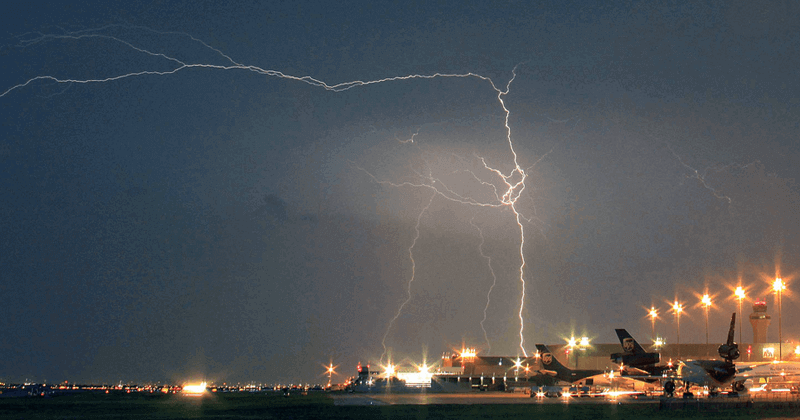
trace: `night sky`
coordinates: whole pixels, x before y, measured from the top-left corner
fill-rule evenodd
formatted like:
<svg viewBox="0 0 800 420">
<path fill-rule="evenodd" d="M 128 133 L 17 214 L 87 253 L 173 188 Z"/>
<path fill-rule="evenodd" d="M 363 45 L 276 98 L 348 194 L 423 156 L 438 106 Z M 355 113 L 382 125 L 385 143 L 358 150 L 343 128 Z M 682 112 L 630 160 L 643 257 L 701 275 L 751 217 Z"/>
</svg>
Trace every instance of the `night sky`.
<svg viewBox="0 0 800 420">
<path fill-rule="evenodd" d="M 588 7 L 582 2 L 262 2 L 160 2 L 150 6 L 105 1 L 6 5 L 0 24 L 0 381 L 175 382 L 197 379 L 220 382 L 326 382 L 324 364 L 339 365 L 334 382 L 353 374 L 357 363 L 430 361 L 465 344 L 492 355 L 521 355 L 537 342 L 560 343 L 569 335 L 587 336 L 597 343 L 616 343 L 613 328 L 626 328 L 646 342 L 650 337 L 649 306 L 659 308 L 658 333 L 674 344 L 677 332 L 667 306 L 677 298 L 687 306 L 681 321 L 681 342 L 703 342 L 706 322 L 697 297 L 706 290 L 716 298 L 710 314 L 711 342 L 721 342 L 735 304 L 731 290 L 740 283 L 748 289 L 745 316 L 753 299 L 766 299 L 773 317 L 769 340 L 778 341 L 777 311 L 770 284 L 778 274 L 787 282 L 782 311 L 783 339 L 799 340 L 800 172 L 800 2 L 617 2 Z M 339 89 L 325 89 L 341 83 L 437 73 L 452 75 L 387 81 Z M 524 343 L 520 343 L 521 228 L 524 232 Z M 503 204 L 506 188 L 500 173 L 521 184 Z M 746 324 L 744 342 L 753 337 Z"/>
</svg>

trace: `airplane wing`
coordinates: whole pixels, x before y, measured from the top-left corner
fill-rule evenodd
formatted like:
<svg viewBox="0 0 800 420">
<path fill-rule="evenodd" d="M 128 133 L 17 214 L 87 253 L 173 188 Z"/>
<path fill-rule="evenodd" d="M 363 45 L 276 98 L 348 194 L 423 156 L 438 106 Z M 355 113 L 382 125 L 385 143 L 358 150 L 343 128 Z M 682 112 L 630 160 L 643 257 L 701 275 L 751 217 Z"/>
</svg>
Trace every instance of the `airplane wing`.
<svg viewBox="0 0 800 420">
<path fill-rule="evenodd" d="M 738 382 L 754 378 L 792 378 L 797 379 L 800 375 L 800 362 L 783 362 L 777 361 L 775 362 L 770 362 L 754 364 L 749 364 L 741 367 L 737 366 L 735 379 L 734 380 Z"/>
<path fill-rule="evenodd" d="M 557 374 L 557 372 L 555 371 L 543 369 L 538 369 L 540 370 L 534 370 L 533 372 L 538 375 L 549 376 L 553 376 L 554 378 Z"/>
</svg>

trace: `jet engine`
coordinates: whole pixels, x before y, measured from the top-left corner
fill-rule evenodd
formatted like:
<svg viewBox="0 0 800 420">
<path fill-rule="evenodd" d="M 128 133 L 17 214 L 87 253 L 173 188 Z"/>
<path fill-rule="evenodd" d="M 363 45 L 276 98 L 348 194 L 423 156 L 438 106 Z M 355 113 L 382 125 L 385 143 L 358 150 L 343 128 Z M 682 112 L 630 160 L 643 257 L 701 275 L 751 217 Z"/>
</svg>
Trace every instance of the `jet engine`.
<svg viewBox="0 0 800 420">
<path fill-rule="evenodd" d="M 719 355 L 724 359 L 729 362 L 738 359 L 740 355 L 738 344 L 734 343 L 730 345 L 726 344 L 721 345 L 718 349 Z"/>
</svg>

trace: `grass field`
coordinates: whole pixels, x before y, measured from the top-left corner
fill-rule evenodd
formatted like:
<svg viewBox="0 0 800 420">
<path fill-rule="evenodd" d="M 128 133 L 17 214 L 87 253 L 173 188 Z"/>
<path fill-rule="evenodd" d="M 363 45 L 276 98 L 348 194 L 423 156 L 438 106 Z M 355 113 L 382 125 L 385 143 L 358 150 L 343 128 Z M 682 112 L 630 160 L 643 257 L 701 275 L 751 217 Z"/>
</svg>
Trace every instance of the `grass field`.
<svg viewBox="0 0 800 420">
<path fill-rule="evenodd" d="M 800 416 L 796 409 L 791 410 L 751 408 L 746 409 L 697 412 L 692 410 L 659 411 L 658 404 L 566 404 L 412 405 L 356 406 L 335 406 L 331 396 L 323 393 L 285 398 L 271 394 L 216 394 L 204 397 L 189 397 L 178 395 L 127 394 L 86 394 L 44 398 L 0 398 L 0 419 L 254 419 L 505 419 L 634 419 L 645 418 L 650 420 L 687 418 L 720 419 L 727 418 L 750 419 L 775 418 L 795 418 Z"/>
</svg>

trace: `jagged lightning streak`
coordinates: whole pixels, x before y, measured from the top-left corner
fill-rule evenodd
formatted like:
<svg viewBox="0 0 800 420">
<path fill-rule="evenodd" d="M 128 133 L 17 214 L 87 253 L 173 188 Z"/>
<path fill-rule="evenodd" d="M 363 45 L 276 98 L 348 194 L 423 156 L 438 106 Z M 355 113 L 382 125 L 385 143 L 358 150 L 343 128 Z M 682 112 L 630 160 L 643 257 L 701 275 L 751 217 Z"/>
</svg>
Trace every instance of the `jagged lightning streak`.
<svg viewBox="0 0 800 420">
<path fill-rule="evenodd" d="M 505 125 L 509 147 L 513 155 L 514 169 L 507 176 L 498 170 L 489 167 L 483 159 L 484 166 L 489 170 L 494 172 L 501 177 L 508 188 L 502 198 L 503 204 L 509 207 L 515 215 L 516 221 L 520 231 L 520 244 L 519 249 L 520 257 L 519 278 L 521 286 L 520 308 L 518 314 L 520 325 L 519 334 L 520 342 L 519 346 L 522 351 L 524 356 L 527 357 L 527 353 L 524 346 L 524 321 L 523 316 L 525 297 L 525 286 L 524 271 L 526 263 L 524 256 L 524 227 L 521 220 L 522 216 L 516 207 L 517 200 L 525 189 L 526 171 L 518 164 L 518 157 L 513 145 L 511 133 L 511 129 L 509 124 L 510 112 L 506 106 L 503 97 L 507 95 L 510 90 L 510 86 L 516 77 L 516 66 L 512 71 L 512 78 L 508 81 L 505 91 L 501 91 L 496 89 L 498 93 L 497 97 L 505 113 Z M 519 179 L 516 182 L 512 181 L 518 174 Z"/>
<path fill-rule="evenodd" d="M 709 170 L 713 170 L 718 173 L 722 172 L 731 167 L 739 169 L 744 169 L 759 161 L 755 161 L 744 165 L 738 164 L 734 164 L 710 167 L 705 169 L 702 173 L 684 162 L 682 158 L 675 152 L 669 144 L 666 145 L 668 149 L 679 162 L 684 167 L 694 174 L 686 177 L 695 179 L 706 189 L 710 191 L 718 199 L 727 201 L 729 205 L 732 203 L 732 199 L 726 195 L 719 192 L 705 181 Z"/>
<path fill-rule="evenodd" d="M 483 318 L 480 323 L 487 346 L 487 353 L 491 355 L 491 345 L 484 324 L 487 319 L 487 315 L 490 302 L 490 297 L 493 290 L 497 283 L 497 278 L 492 266 L 491 257 L 484 254 L 483 247 L 485 240 L 482 231 L 479 226 L 474 223 L 474 216 L 470 221 L 470 223 L 478 232 L 480 238 L 480 242 L 478 248 L 480 255 L 487 261 L 487 265 L 492 276 L 493 281 L 487 293 L 487 299 L 483 314 Z"/>
<path fill-rule="evenodd" d="M 383 364 L 383 359 L 387 352 L 387 348 L 385 342 L 394 323 L 400 316 L 403 308 L 412 299 L 411 286 L 415 279 L 416 271 L 416 263 L 414 259 L 413 250 L 420 235 L 420 225 L 423 216 L 430 206 L 437 195 L 435 191 L 431 196 L 428 202 L 422 209 L 417 217 L 415 228 L 415 235 L 411 245 L 408 249 L 409 258 L 411 262 L 411 275 L 407 285 L 407 296 L 398 309 L 397 313 L 395 315 L 390 321 L 382 340 L 383 352 L 380 358 L 380 363 Z"/>
<path fill-rule="evenodd" d="M 507 176 L 501 171 L 490 166 L 484 158 L 480 158 L 485 169 L 497 175 L 506 188 L 502 196 L 493 183 L 483 181 L 473 173 L 473 177 L 484 185 L 492 185 L 496 202 L 482 202 L 470 197 L 465 197 L 452 190 L 443 182 L 430 176 L 421 176 L 425 181 L 417 183 L 408 182 L 397 184 L 380 181 L 370 173 L 370 175 L 376 182 L 399 186 L 404 185 L 429 188 L 434 191 L 431 200 L 438 195 L 449 200 L 469 205 L 489 207 L 507 207 L 514 213 L 520 234 L 519 252 L 520 256 L 519 279 L 521 286 L 521 292 L 519 314 L 520 325 L 519 334 L 521 351 L 527 357 L 524 345 L 524 321 L 523 316 L 525 297 L 525 288 L 524 227 L 522 221 L 528 221 L 517 208 L 517 202 L 525 188 L 526 172 L 519 164 L 518 157 L 513 144 L 510 125 L 510 112 L 505 103 L 504 98 L 509 92 L 512 83 L 516 77 L 516 66 L 512 71 L 512 76 L 503 90 L 499 89 L 490 78 L 474 73 L 449 73 L 415 74 L 363 81 L 359 80 L 330 84 L 310 76 L 299 76 L 289 75 L 279 71 L 241 63 L 206 43 L 185 33 L 175 32 L 160 32 L 148 28 L 117 25 L 111 25 L 102 28 L 71 32 L 59 35 L 40 35 L 32 39 L 20 41 L 19 47 L 24 48 L 51 40 L 66 39 L 77 41 L 92 39 L 101 39 L 116 42 L 138 53 L 164 60 L 174 67 L 167 70 L 143 70 L 102 77 L 81 79 L 59 77 L 51 75 L 39 75 L 11 87 L 0 94 L 0 98 L 38 81 L 49 81 L 65 85 L 104 83 L 135 77 L 172 75 L 190 69 L 229 70 L 243 70 L 266 76 L 296 81 L 334 92 L 341 92 L 354 88 L 389 82 L 419 79 L 450 78 L 475 78 L 488 82 L 497 94 L 497 98 L 505 114 L 504 123 L 508 145 L 513 157 L 513 168 Z M 224 64 L 197 62 L 190 63 L 161 52 L 154 52 L 114 36 L 99 32 L 113 27 L 144 30 L 163 35 L 178 35 L 186 37 L 215 53 L 219 58 L 224 59 Z"/>
<path fill-rule="evenodd" d="M 21 42 L 20 47 L 25 47 L 52 39 L 69 39 L 76 40 L 96 38 L 118 42 L 140 53 L 167 60 L 176 66 L 170 70 L 144 70 L 100 78 L 88 79 L 81 79 L 61 78 L 49 75 L 37 76 L 9 88 L 1 94 L 0 98 L 19 88 L 25 87 L 36 81 L 47 80 L 61 84 L 85 84 L 102 83 L 121 80 L 127 78 L 143 76 L 164 76 L 195 68 L 221 70 L 244 70 L 267 76 L 298 81 L 330 91 L 337 92 L 345 91 L 353 88 L 394 81 L 400 81 L 418 79 L 429 79 L 453 77 L 466 78 L 476 78 L 489 82 L 495 91 L 500 92 L 491 79 L 472 72 L 459 74 L 455 73 L 414 74 L 402 76 L 395 76 L 368 81 L 356 80 L 330 85 L 325 82 L 309 76 L 292 76 L 276 70 L 266 69 L 252 65 L 247 65 L 237 62 L 227 55 L 194 37 L 184 33 L 151 31 L 160 34 L 181 34 L 217 53 L 226 60 L 229 64 L 193 63 L 188 63 L 162 53 L 157 53 L 136 46 L 131 43 L 110 35 L 87 33 L 102 30 L 108 27 L 98 29 L 73 32 L 62 35 L 42 35 L 34 39 Z"/>
</svg>

